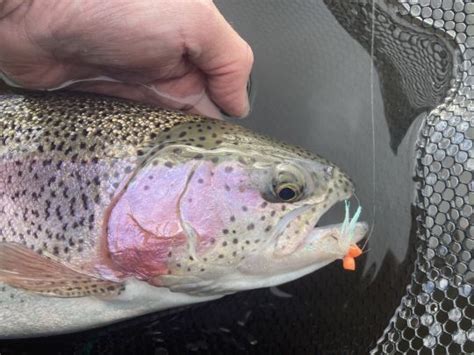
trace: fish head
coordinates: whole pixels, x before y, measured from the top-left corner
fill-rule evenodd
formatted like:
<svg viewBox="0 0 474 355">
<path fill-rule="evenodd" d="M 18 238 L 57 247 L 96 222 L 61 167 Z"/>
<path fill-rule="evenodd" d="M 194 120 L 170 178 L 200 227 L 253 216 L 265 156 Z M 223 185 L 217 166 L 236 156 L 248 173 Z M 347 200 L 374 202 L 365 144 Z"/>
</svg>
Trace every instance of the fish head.
<svg viewBox="0 0 474 355">
<path fill-rule="evenodd" d="M 135 188 L 150 175 L 159 176 L 156 188 L 167 191 L 162 195 L 149 192 L 139 197 L 140 203 L 130 203 L 133 198 L 124 194 L 121 200 L 129 201 L 127 209 L 141 225 L 149 223 L 144 230 L 153 231 L 151 240 L 163 239 L 169 241 L 156 247 L 146 247 L 146 242 L 140 242 L 140 248 L 145 249 L 146 256 L 134 257 L 149 283 L 192 294 L 225 294 L 243 290 L 276 285 L 296 279 L 346 255 L 350 246 L 362 238 L 367 230 L 365 223 L 355 223 L 349 236 L 341 225 L 315 227 L 322 215 L 335 204 L 351 197 L 354 187 L 348 176 L 332 163 L 301 148 L 288 145 L 251 132 L 241 127 L 217 121 L 180 125 L 168 132 L 166 141 L 150 162 L 137 174 Z M 163 220 L 171 232 L 164 233 Z M 115 257 L 124 251 L 115 249 Z M 151 258 L 151 263 L 146 263 L 147 258 Z"/>
</svg>

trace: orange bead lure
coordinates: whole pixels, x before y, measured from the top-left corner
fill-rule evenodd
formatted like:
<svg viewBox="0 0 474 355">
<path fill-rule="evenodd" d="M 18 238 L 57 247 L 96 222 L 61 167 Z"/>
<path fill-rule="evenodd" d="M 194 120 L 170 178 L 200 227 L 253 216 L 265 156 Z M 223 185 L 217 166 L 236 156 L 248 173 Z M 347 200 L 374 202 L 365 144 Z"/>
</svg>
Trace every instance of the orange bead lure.
<svg viewBox="0 0 474 355">
<path fill-rule="evenodd" d="M 345 201 L 345 217 L 342 228 L 342 233 L 348 233 L 348 239 L 351 240 L 353 232 L 354 232 L 355 224 L 359 218 L 362 210 L 360 206 L 357 209 L 351 221 L 350 218 L 350 214 L 349 209 L 350 211 L 350 205 L 348 201 Z M 343 257 L 342 261 L 343 263 L 343 267 L 345 270 L 354 271 L 356 267 L 355 258 L 359 257 L 362 253 L 361 248 L 355 244 L 349 246 L 347 254 Z"/>
<path fill-rule="evenodd" d="M 350 246 L 348 253 L 344 256 L 343 261 L 343 267 L 345 270 L 354 271 L 356 266 L 355 262 L 355 258 L 356 258 L 362 254 L 362 250 L 358 246 L 354 244 L 354 245 Z"/>
</svg>

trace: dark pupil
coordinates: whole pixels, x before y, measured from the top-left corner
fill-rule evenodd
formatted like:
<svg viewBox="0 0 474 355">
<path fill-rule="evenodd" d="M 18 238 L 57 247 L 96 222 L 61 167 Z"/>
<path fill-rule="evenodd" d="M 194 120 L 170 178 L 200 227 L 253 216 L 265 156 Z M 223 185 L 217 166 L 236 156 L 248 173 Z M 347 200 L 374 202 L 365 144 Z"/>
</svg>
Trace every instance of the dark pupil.
<svg viewBox="0 0 474 355">
<path fill-rule="evenodd" d="M 286 187 L 279 191 L 279 197 L 283 200 L 287 201 L 292 199 L 295 197 L 296 193 L 293 189 Z"/>
</svg>

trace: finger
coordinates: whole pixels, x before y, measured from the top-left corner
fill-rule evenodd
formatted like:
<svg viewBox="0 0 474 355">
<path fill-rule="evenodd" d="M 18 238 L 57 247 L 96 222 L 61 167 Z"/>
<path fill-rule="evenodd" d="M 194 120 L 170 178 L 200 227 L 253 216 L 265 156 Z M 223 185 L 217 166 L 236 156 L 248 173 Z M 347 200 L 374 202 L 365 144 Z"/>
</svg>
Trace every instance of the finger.
<svg viewBox="0 0 474 355">
<path fill-rule="evenodd" d="M 148 104 L 152 104 L 163 108 L 172 109 L 183 111 L 188 111 L 192 109 L 192 106 L 181 101 L 177 101 L 166 95 L 159 95 L 149 87 L 139 84 L 133 84 L 114 82 L 80 82 L 67 87 L 67 90 L 84 92 L 112 96 Z"/>
<path fill-rule="evenodd" d="M 170 80 L 159 80 L 146 86 L 155 93 L 158 97 L 176 102 L 180 104 L 181 109 L 189 112 L 196 113 L 209 117 L 216 118 L 222 118 L 220 111 L 214 102 L 209 97 L 206 88 L 206 80 L 203 73 L 195 69 L 193 71 L 181 77 Z"/>
<path fill-rule="evenodd" d="M 189 75 L 189 76 L 169 81 L 157 82 L 149 85 L 139 84 L 133 84 L 114 81 L 90 80 L 81 82 L 77 82 L 67 87 L 67 89 L 71 90 L 110 95 L 145 103 L 153 104 L 164 108 L 175 109 L 182 111 L 195 113 L 214 118 L 221 118 L 221 114 L 215 105 L 208 97 L 205 90 L 205 85 L 200 75 Z"/>
<path fill-rule="evenodd" d="M 218 11 L 215 7 L 212 16 L 208 16 L 209 20 L 206 26 L 196 26 L 193 32 L 189 34 L 186 43 L 186 48 L 189 60 L 207 75 L 208 86 L 207 88 L 211 99 L 229 115 L 241 117 L 247 115 L 249 111 L 249 103 L 247 89 L 247 84 L 254 60 L 253 53 L 250 47 L 236 32 Z"/>
<path fill-rule="evenodd" d="M 209 97 L 205 91 L 199 100 L 199 101 L 194 104 L 192 109 L 191 109 L 187 112 L 206 116 L 209 117 L 219 119 L 223 119 L 223 117 L 220 111 L 220 110 L 215 104 Z"/>
</svg>

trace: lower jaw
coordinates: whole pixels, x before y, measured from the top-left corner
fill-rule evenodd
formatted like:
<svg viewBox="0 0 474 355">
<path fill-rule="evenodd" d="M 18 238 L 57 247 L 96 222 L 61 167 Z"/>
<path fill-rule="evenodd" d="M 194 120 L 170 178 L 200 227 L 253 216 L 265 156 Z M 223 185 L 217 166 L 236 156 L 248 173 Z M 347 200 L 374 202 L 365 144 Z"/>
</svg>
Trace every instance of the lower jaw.
<svg viewBox="0 0 474 355">
<path fill-rule="evenodd" d="M 355 224 L 353 232 L 349 235 L 341 232 L 344 224 L 335 224 L 313 229 L 305 238 L 294 252 L 284 257 L 279 257 L 275 259 L 282 262 L 282 266 L 286 264 L 289 269 L 297 270 L 315 265 L 320 265 L 319 268 L 339 259 L 343 259 L 347 254 L 351 246 L 361 241 L 365 236 L 368 230 L 368 225 L 364 222 L 359 222 Z"/>
<path fill-rule="evenodd" d="M 317 242 L 323 238 L 333 235 L 336 240 L 341 244 L 348 245 L 357 243 L 362 240 L 365 236 L 368 230 L 368 224 L 364 222 L 359 222 L 354 225 L 354 229 L 351 231 L 342 231 L 343 223 L 335 224 L 326 226 L 318 227 L 314 229 L 307 235 L 305 239 L 304 244 L 308 244 Z"/>
</svg>

